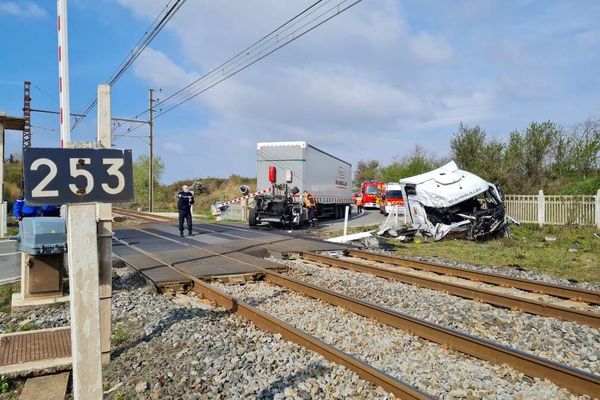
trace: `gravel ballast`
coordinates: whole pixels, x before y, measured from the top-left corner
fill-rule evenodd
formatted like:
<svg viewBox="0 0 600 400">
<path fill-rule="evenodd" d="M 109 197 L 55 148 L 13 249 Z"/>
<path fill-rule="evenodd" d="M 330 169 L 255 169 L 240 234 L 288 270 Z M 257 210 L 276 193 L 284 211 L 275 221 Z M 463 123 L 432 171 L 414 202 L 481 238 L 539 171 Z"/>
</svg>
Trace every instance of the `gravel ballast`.
<svg viewBox="0 0 600 400">
<path fill-rule="evenodd" d="M 368 274 L 334 268 L 317 266 L 300 260 L 284 261 L 290 267 L 289 274 L 310 283 L 329 288 L 366 301 L 385 306 L 408 315 L 487 339 L 594 374 L 600 374 L 600 330 L 585 325 L 513 311 L 423 288 L 381 278 Z"/>
<path fill-rule="evenodd" d="M 600 291 L 600 283 L 581 282 L 555 277 L 529 270 L 516 266 L 497 266 L 473 264 L 459 262 L 442 259 L 437 257 L 425 256 L 419 256 L 403 255 L 402 258 L 418 261 L 443 264 L 449 266 L 503 275 L 515 278 L 530 280 L 546 283 L 559 285 L 576 288 L 595 291 Z M 385 251 L 380 251 L 383 255 L 396 256 L 396 254 Z"/>
<path fill-rule="evenodd" d="M 115 320 L 139 328 L 125 344 L 117 348 L 118 357 L 107 372 L 106 376 L 110 387 L 122 383 L 124 389 L 130 392 L 141 382 L 147 382 L 150 393 L 161 399 L 177 398 L 190 399 L 241 399 L 252 398 L 277 399 L 286 397 L 299 398 L 338 398 L 381 399 L 390 398 L 386 392 L 361 379 L 354 373 L 345 368 L 328 362 L 319 355 L 292 343 L 284 341 L 281 336 L 264 332 L 240 317 L 220 309 L 205 309 L 182 307 L 162 297 L 139 290 L 121 291 L 115 301 L 117 305 L 114 311 Z"/>
<path fill-rule="evenodd" d="M 494 365 L 442 347 L 434 343 L 320 301 L 306 297 L 263 282 L 237 286 L 218 284 L 219 288 L 265 311 L 386 372 L 432 395 L 444 398 L 503 399 L 528 398 L 565 399 L 586 398 L 576 396 L 548 381 L 528 377 L 505 365 Z"/>
<path fill-rule="evenodd" d="M 190 296 L 178 296 L 174 300 L 155 293 L 134 270 L 126 267 L 114 268 L 113 283 L 113 347 L 111 364 L 103 369 L 104 377 L 105 399 L 343 399 L 391 399 L 396 397 L 360 378 L 347 368 L 329 362 L 318 354 L 285 340 L 281 336 L 262 331 L 237 315 L 201 302 Z M 25 321 L 32 321 L 38 328 L 69 325 L 69 307 L 63 307 L 21 313 L 3 319 L 5 325 L 18 326 Z"/>
</svg>

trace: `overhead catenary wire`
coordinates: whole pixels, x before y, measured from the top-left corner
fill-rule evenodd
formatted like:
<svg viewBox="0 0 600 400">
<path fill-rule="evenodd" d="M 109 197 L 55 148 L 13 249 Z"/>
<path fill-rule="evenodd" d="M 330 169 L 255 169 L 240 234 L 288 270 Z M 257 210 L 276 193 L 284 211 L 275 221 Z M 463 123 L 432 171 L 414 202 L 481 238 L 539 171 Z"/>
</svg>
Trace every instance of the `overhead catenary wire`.
<svg viewBox="0 0 600 400">
<path fill-rule="evenodd" d="M 49 98 L 50 98 L 57 101 L 60 100 L 54 95 L 53 95 L 49 92 L 43 89 L 37 85 L 33 83 L 31 83 L 32 88 L 33 87 L 45 95 Z"/>
<path fill-rule="evenodd" d="M 184 92 L 189 90 L 200 82 L 209 79 L 212 75 L 225 68 L 229 65 L 237 60 L 245 58 L 252 55 L 252 52 L 259 48 L 272 37 L 275 37 L 286 30 L 291 26 L 325 5 L 334 0 L 317 0 L 317 1 L 276 28 L 233 56 L 223 63 L 204 74 L 204 75 L 168 96 L 164 100 L 155 102 L 155 108 L 158 108 L 162 105 L 168 104 L 170 101 L 175 102 L 174 98 Z M 143 111 L 132 117 L 132 119 L 137 119 L 149 112 L 149 107 Z M 115 135 L 118 137 L 125 136 L 129 130 L 134 130 L 144 125 L 140 124 L 131 128 L 126 132 L 120 135 Z"/>
<path fill-rule="evenodd" d="M 321 8 L 333 0 L 319 0 L 314 3 L 275 29 L 253 43 L 217 67 L 214 68 L 206 74 L 187 85 L 156 104 L 157 107 L 167 102 L 174 97 L 196 85 L 196 84 L 214 73 L 224 69 L 227 65 L 232 63 L 251 54 L 251 51 L 255 51 L 260 48 L 266 43 L 273 38 L 289 29 L 294 24 Z"/>
<path fill-rule="evenodd" d="M 161 11 L 134 47 L 117 68 L 108 80 L 108 84 L 112 87 L 135 61 L 164 27 L 173 17 L 187 0 L 170 0 L 167 4 Z M 72 130 L 87 116 L 97 103 L 97 97 L 95 97 L 81 113 L 83 116 L 75 119 Z"/>
<path fill-rule="evenodd" d="M 342 0 L 330 7 L 324 7 L 333 0 L 320 0 L 315 3 L 251 45 L 222 64 L 156 104 L 157 107 L 168 105 L 166 109 L 160 111 L 155 115 L 155 119 L 160 117 L 215 86 L 249 67 L 292 42 L 308 33 L 357 4 L 363 0 Z M 144 124 L 139 124 L 128 129 L 128 134 Z M 137 118 L 147 113 L 150 109 L 146 109 L 133 118 Z M 327 8 L 315 16 L 322 8 Z M 301 25 L 296 27 L 292 30 L 295 25 Z"/>
</svg>

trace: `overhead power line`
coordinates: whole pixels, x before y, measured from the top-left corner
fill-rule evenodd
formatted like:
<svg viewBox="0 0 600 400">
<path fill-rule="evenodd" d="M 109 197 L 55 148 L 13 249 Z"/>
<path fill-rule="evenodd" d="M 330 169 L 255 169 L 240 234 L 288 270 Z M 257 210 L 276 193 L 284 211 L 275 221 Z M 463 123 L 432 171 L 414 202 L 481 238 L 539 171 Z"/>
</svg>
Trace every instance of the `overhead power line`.
<svg viewBox="0 0 600 400">
<path fill-rule="evenodd" d="M 108 84 L 112 86 L 116 83 L 147 47 L 151 42 L 173 17 L 187 0 L 169 0 L 167 4 L 155 19 L 134 47 L 117 68 L 108 80 Z M 97 97 L 95 97 L 81 113 L 83 116 L 75 119 L 72 130 L 86 117 L 97 104 Z"/>
<path fill-rule="evenodd" d="M 249 67 L 311 31 L 357 4 L 363 0 L 343 0 L 334 2 L 333 0 L 319 0 L 312 5 L 228 60 L 156 104 L 155 107 L 163 107 L 154 117 L 158 118 Z M 136 115 L 133 119 L 136 119 L 150 111 L 147 109 Z M 144 125 L 140 124 L 126 130 L 129 133 Z"/>
</svg>

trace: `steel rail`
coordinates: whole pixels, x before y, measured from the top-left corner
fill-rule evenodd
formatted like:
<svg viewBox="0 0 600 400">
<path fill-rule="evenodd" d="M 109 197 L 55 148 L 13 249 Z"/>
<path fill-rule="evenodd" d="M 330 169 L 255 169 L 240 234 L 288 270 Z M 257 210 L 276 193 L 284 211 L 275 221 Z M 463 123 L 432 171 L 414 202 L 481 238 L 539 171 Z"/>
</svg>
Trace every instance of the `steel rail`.
<svg viewBox="0 0 600 400">
<path fill-rule="evenodd" d="M 266 281 L 303 294 L 307 296 L 325 301 L 331 304 L 345 308 L 352 312 L 378 321 L 382 323 L 408 332 L 458 351 L 495 364 L 507 364 L 529 376 L 537 377 L 550 380 L 558 386 L 565 388 L 577 394 L 588 395 L 593 398 L 600 397 L 600 377 L 562 364 L 527 353 L 484 339 L 470 335 L 423 320 L 380 306 L 360 300 L 292 278 L 232 257 L 214 252 L 188 243 L 169 239 L 211 254 L 252 266 L 263 272 Z M 195 282 L 199 280 L 177 267 L 163 261 L 144 250 L 124 242 L 127 246 L 160 262 L 187 276 Z"/>
<path fill-rule="evenodd" d="M 489 362 L 499 364 L 505 363 L 529 376 L 537 377 L 550 380 L 560 387 L 566 388 L 574 393 L 600 398 L 600 377 L 565 365 L 530 354 L 490 341 L 470 335 L 376 305 L 360 300 L 286 276 L 268 270 L 264 270 L 266 281 L 346 309 L 357 314 L 376 320 L 382 323 L 408 332 L 458 351 Z"/>
<path fill-rule="evenodd" d="M 130 210 L 118 207 L 113 207 L 113 213 L 127 216 L 136 218 L 147 221 L 156 222 L 172 222 L 176 220 L 173 218 L 161 216 L 156 215 L 138 211 Z"/>
<path fill-rule="evenodd" d="M 394 265 L 449 275 L 476 281 L 479 281 L 505 287 L 511 287 L 535 293 L 541 293 L 557 297 L 575 300 L 600 305 L 600 292 L 586 290 L 513 277 L 487 272 L 470 270 L 465 268 L 455 267 L 434 263 L 419 261 L 359 250 L 350 249 L 346 252 L 348 256 L 386 263 Z"/>
<path fill-rule="evenodd" d="M 378 386 L 402 399 L 429 399 L 434 398 L 421 391 L 350 355 L 345 353 L 315 337 L 304 332 L 254 307 L 218 290 L 214 286 L 194 279 L 193 291 L 223 307 L 249 320 L 259 328 L 269 332 L 281 334 L 284 339 L 295 343 L 319 354 L 328 360 L 337 364 L 342 365 L 355 372 L 362 378 Z"/>
<path fill-rule="evenodd" d="M 451 282 L 444 282 L 438 279 L 397 271 L 347 260 L 344 260 L 310 252 L 301 253 L 303 260 L 316 262 L 339 268 L 372 274 L 376 276 L 448 293 L 457 296 L 487 303 L 493 305 L 547 317 L 551 317 L 585 324 L 595 328 L 600 328 L 600 313 L 585 311 L 505 294 L 499 293 L 483 288 L 469 287 Z"/>
<path fill-rule="evenodd" d="M 361 378 L 374 384 L 393 394 L 400 399 L 413 400 L 435 399 L 435 398 L 404 382 L 391 376 L 383 371 L 372 366 L 284 322 L 258 309 L 227 294 L 191 275 L 184 270 L 162 260 L 151 253 L 117 238 L 120 243 L 169 267 L 184 275 L 193 282 L 192 290 L 196 293 L 224 308 L 249 320 L 259 328 L 269 332 L 281 334 L 283 338 L 304 347 L 321 355 L 326 359 L 337 364 L 344 366 L 358 374 Z"/>
</svg>

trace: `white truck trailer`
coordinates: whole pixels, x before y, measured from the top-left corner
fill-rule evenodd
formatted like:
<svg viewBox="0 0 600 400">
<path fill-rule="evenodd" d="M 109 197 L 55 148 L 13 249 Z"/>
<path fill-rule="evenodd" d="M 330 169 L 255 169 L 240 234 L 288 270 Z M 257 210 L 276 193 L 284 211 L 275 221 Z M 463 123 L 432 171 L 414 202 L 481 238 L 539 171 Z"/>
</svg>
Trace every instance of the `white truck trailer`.
<svg viewBox="0 0 600 400">
<path fill-rule="evenodd" d="M 249 221 L 251 225 L 263 222 L 271 222 L 298 225 L 303 223 L 306 219 L 306 210 L 302 208 L 304 191 L 311 193 L 317 199 L 317 216 L 339 218 L 343 216 L 345 207 L 352 204 L 352 175 L 351 164 L 311 145 L 304 141 L 293 141 L 289 142 L 265 142 L 257 144 L 257 190 L 271 189 L 267 194 L 255 197 L 255 206 L 251 211 Z M 286 206 L 295 216 L 287 215 Z M 288 221 L 290 217 L 294 222 Z"/>
</svg>

